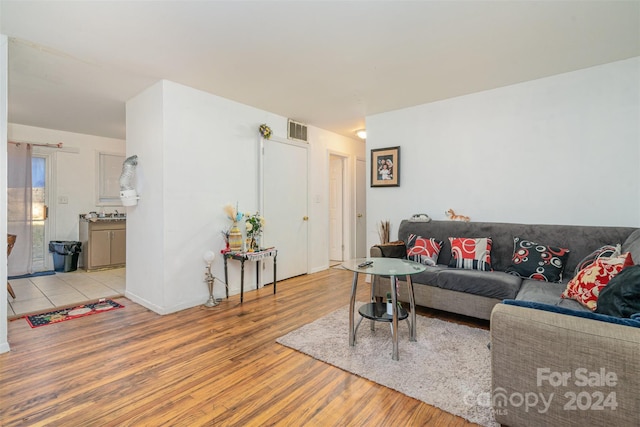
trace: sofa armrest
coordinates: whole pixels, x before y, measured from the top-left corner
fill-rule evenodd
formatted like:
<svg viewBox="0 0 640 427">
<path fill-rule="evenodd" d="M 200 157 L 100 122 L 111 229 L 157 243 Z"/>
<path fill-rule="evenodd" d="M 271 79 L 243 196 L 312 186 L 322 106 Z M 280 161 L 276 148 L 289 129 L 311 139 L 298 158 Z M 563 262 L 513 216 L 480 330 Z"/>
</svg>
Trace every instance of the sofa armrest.
<svg viewBox="0 0 640 427">
<path fill-rule="evenodd" d="M 379 245 L 375 245 L 370 248 L 370 257 L 383 257 L 382 250 L 380 246 Z"/>
<path fill-rule="evenodd" d="M 370 248 L 370 256 L 373 257 L 406 258 L 406 244 L 402 241 L 397 241 L 395 242 L 391 242 L 384 244 L 379 244 L 375 245 Z"/>
<path fill-rule="evenodd" d="M 496 420 L 511 427 L 535 425 L 637 425 L 640 409 L 640 328 L 615 324 L 535 309 L 498 303 L 493 309 L 491 318 L 492 388 L 492 402 Z"/>
</svg>

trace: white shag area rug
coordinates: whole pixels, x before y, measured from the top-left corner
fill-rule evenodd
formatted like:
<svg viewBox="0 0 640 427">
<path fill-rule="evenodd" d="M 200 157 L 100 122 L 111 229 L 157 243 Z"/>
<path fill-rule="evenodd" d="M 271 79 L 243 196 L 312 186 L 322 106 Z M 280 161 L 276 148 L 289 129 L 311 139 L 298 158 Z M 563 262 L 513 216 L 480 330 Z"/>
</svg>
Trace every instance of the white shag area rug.
<svg viewBox="0 0 640 427">
<path fill-rule="evenodd" d="M 392 347 L 390 323 L 375 322 L 375 331 L 371 331 L 370 321 L 364 319 L 357 331 L 355 347 L 349 346 L 348 337 L 348 305 L 279 338 L 277 342 L 349 372 L 370 380 L 480 425 L 493 427 L 498 426 L 493 416 L 490 404 L 490 391 L 491 383 L 490 368 L 489 331 L 417 315 L 417 342 L 409 342 L 408 322 L 400 321 L 398 328 L 399 361 L 392 361 Z M 356 323 L 360 317 L 357 310 L 363 303 L 357 301 L 355 313 Z"/>
</svg>

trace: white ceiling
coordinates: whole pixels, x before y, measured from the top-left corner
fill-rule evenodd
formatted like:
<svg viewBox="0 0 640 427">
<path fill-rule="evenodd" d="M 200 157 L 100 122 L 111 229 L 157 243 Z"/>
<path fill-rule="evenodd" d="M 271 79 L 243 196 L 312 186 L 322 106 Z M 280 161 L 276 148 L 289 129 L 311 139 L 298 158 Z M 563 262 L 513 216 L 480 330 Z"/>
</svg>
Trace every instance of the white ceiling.
<svg viewBox="0 0 640 427">
<path fill-rule="evenodd" d="M 640 55 L 640 1 L 200 1 L 0 1 L 0 33 L 9 36 L 9 122 L 117 138 L 125 138 L 125 102 L 160 79 L 167 79 L 353 138 L 355 130 L 364 127 L 365 116 L 522 82 Z"/>
</svg>

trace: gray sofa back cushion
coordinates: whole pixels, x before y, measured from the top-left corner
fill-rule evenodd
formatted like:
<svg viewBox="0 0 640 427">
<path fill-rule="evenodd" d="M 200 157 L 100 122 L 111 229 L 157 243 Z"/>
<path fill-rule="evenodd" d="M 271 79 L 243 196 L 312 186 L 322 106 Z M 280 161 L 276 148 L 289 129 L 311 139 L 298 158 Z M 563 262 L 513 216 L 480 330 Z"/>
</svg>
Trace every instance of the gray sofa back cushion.
<svg viewBox="0 0 640 427">
<path fill-rule="evenodd" d="M 622 253 L 630 252 L 635 264 L 640 264 L 640 229 L 636 229 L 622 245 Z"/>
<path fill-rule="evenodd" d="M 563 278 L 571 277 L 575 268 L 579 261 L 596 249 L 604 245 L 610 245 L 623 244 L 626 240 L 638 228 L 630 227 L 610 227 L 559 225 L 522 224 L 510 223 L 470 222 L 450 221 L 412 222 L 403 219 L 400 225 L 398 235 L 399 240 L 407 241 L 409 234 L 415 234 L 424 237 L 433 237 L 444 242 L 443 246 L 438 259 L 438 264 L 448 264 L 451 257 L 451 249 L 448 237 L 466 237 L 470 238 L 491 237 L 493 241 L 491 256 L 493 270 L 504 271 L 510 265 L 513 252 L 513 237 L 517 236 L 540 244 L 565 248 L 571 250 L 564 272 Z M 640 259 L 634 259 L 634 263 L 640 263 Z"/>
</svg>

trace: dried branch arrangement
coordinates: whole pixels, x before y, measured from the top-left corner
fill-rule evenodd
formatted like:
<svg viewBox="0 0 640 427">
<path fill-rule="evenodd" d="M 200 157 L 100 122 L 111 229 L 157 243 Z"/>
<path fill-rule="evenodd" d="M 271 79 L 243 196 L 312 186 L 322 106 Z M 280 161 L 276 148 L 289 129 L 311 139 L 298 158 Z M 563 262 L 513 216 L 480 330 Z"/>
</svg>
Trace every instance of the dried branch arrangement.
<svg viewBox="0 0 640 427">
<path fill-rule="evenodd" d="M 382 221 L 380 222 L 378 232 L 380 240 L 380 243 L 383 244 L 389 243 L 390 237 L 390 221 L 388 220 L 386 221 Z"/>
</svg>

